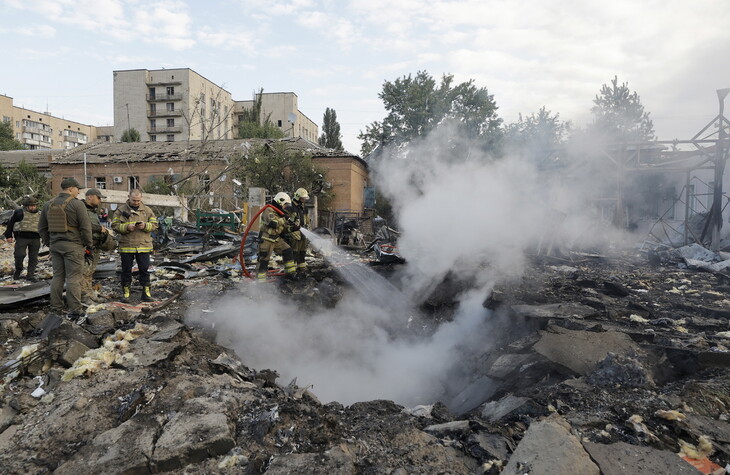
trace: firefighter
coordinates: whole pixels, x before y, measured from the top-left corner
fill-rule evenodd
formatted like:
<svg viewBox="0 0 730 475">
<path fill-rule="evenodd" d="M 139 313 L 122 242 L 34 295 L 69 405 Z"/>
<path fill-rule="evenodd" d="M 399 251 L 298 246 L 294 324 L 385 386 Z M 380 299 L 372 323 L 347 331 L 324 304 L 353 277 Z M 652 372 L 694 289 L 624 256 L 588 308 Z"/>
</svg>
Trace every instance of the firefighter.
<svg viewBox="0 0 730 475">
<path fill-rule="evenodd" d="M 40 215 L 39 228 L 42 243 L 49 245 L 53 271 L 50 294 L 51 312 L 60 313 L 63 308 L 63 299 L 64 283 L 66 290 L 66 301 L 69 311 L 67 317 L 73 320 L 84 316 L 81 300 L 81 283 L 84 260 L 92 259 L 93 245 L 91 226 L 85 205 L 77 198 L 80 186 L 75 178 L 64 178 L 61 183 L 62 192 L 45 205 Z"/>
<path fill-rule="evenodd" d="M 287 221 L 286 216 L 291 206 L 291 199 L 288 194 L 280 191 L 274 198 L 270 204 L 282 212 L 282 215 L 270 208 L 266 209 L 262 214 L 261 222 L 262 226 L 259 239 L 257 280 L 264 283 L 266 279 L 268 266 L 272 253 L 276 252 L 283 257 L 286 278 L 292 278 L 296 270 L 296 265 L 293 259 L 293 251 L 281 236 L 287 229 Z"/>
<path fill-rule="evenodd" d="M 18 280 L 23 270 L 23 263 L 27 252 L 28 258 L 28 266 L 26 276 L 26 280 L 33 282 L 37 281 L 35 274 L 38 262 L 38 258 L 40 246 L 40 236 L 38 229 L 40 216 L 37 198 L 28 196 L 23 199 L 21 208 L 16 209 L 10 218 L 4 235 L 9 243 L 15 242 L 14 254 L 15 262 L 15 270 L 13 276 L 13 280 Z"/>
<path fill-rule="evenodd" d="M 133 265 L 136 259 L 139 271 L 139 282 L 143 289 L 141 297 L 142 301 L 154 301 L 151 292 L 151 282 L 149 269 L 151 262 L 151 254 L 153 250 L 153 244 L 151 233 L 158 228 L 158 222 L 154 213 L 149 207 L 142 203 L 142 192 L 138 189 L 132 189 L 129 194 L 127 202 L 118 207 L 114 214 L 112 225 L 114 231 L 120 234 L 118 249 L 120 255 L 122 267 L 121 278 L 122 292 L 122 301 L 128 302 L 131 293 L 132 273 Z"/>
<path fill-rule="evenodd" d="M 305 257 L 308 242 L 306 237 L 302 233 L 300 228 L 304 227 L 308 229 L 310 225 L 308 211 L 306 204 L 309 199 L 308 191 L 304 188 L 300 188 L 295 191 L 290 211 L 288 214 L 287 233 L 284 237 L 292 249 L 294 260 L 296 264 L 296 271 L 298 276 L 303 276 L 307 268 Z"/>
</svg>

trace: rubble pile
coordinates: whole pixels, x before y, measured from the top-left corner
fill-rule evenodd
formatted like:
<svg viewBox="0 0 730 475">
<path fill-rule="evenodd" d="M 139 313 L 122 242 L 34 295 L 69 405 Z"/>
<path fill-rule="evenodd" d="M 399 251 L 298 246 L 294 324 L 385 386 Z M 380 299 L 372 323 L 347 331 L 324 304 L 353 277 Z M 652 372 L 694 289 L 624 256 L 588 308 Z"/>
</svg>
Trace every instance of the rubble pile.
<svg viewBox="0 0 730 475">
<path fill-rule="evenodd" d="M 115 302 L 116 278 L 112 273 L 101 282 L 109 302 L 90 309 L 86 320 L 73 322 L 47 313 L 47 301 L 38 298 L 0 312 L 0 463 L 3 473 L 139 473 L 404 474 L 415 473 L 591 474 L 720 473 L 730 464 L 730 280 L 723 271 L 688 265 L 679 254 L 654 258 L 633 252 L 604 256 L 574 254 L 570 260 L 534 259 L 521 279 L 499 283 L 483 303 L 502 324 L 498 348 L 485 344 L 483 352 L 464 356 L 462 371 L 470 375 L 467 387 L 453 389 L 453 399 L 409 408 L 385 399 L 348 404 L 320 402 L 314 389 L 279 380 L 277 368 L 251 368 L 231 350 L 216 343 L 216 329 L 211 325 L 193 325 L 185 321 L 190 307 L 200 307 L 251 284 L 222 249 L 205 257 L 156 259 L 155 290 L 161 301 L 145 304 Z M 310 278 L 302 282 L 270 283 L 310 313 L 336 305 L 346 284 L 324 262 L 312 261 Z M 469 284 L 450 277 L 420 307 L 432 330 L 451 317 L 455 299 Z M 377 266 L 387 276 L 395 267 Z"/>
</svg>

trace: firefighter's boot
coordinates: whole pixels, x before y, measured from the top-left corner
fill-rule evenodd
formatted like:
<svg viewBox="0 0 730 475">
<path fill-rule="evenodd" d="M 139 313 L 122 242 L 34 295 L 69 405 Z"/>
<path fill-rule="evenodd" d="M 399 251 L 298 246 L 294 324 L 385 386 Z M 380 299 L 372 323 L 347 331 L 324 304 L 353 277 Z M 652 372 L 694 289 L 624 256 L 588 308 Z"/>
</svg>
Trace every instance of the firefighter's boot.
<svg viewBox="0 0 730 475">
<path fill-rule="evenodd" d="M 150 302 L 154 301 L 154 300 L 151 294 L 151 287 L 149 286 L 144 286 L 142 291 L 141 300 L 145 302 Z"/>
<path fill-rule="evenodd" d="M 129 285 L 128 285 L 123 286 L 122 298 L 121 300 L 126 303 L 129 302 L 130 297 L 131 293 L 131 288 Z"/>
</svg>

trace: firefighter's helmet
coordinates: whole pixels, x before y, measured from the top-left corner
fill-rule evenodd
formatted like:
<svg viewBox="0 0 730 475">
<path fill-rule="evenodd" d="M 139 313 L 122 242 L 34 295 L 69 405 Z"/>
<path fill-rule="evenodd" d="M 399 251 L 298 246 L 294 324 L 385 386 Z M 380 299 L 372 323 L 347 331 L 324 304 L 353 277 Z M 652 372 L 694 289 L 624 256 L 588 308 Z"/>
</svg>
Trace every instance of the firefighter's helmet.
<svg viewBox="0 0 730 475">
<path fill-rule="evenodd" d="M 291 199 L 287 193 L 283 192 L 280 192 L 275 195 L 273 200 L 277 205 L 283 209 L 284 206 L 292 204 L 291 203 Z"/>
<path fill-rule="evenodd" d="M 302 188 L 300 188 L 295 191 L 294 195 L 294 199 L 298 201 L 305 201 L 309 200 L 309 195 L 306 189 Z"/>
</svg>

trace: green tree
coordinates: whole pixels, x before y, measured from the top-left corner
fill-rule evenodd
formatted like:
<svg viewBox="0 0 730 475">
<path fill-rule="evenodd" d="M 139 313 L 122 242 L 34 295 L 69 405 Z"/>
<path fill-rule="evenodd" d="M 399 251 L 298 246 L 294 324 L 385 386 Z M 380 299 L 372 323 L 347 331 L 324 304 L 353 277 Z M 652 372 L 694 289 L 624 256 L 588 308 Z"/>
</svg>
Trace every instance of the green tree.
<svg viewBox="0 0 730 475">
<path fill-rule="evenodd" d="M 343 145 L 341 139 L 342 138 L 340 125 L 337 120 L 337 115 L 335 109 L 326 108 L 323 118 L 322 134 L 318 140 L 319 145 L 328 148 L 336 150 L 343 150 Z"/>
<path fill-rule="evenodd" d="M 647 141 L 654 140 L 654 132 L 653 123 L 641 102 L 637 93 L 629 90 L 627 83 L 622 83 L 619 87 L 616 75 L 610 85 L 604 84 L 594 100 L 594 105 L 591 109 L 593 120 L 589 127 L 589 131 L 599 135 L 604 143 L 621 143 Z"/>
<path fill-rule="evenodd" d="M 13 136 L 13 131 L 11 123 L 2 121 L 0 124 L 0 150 L 6 151 L 9 150 L 19 150 L 24 148 L 22 144 L 17 140 Z"/>
<path fill-rule="evenodd" d="M 282 142 L 268 142 L 251 149 L 246 156 L 241 158 L 243 162 L 238 168 L 237 177 L 247 182 L 249 186 L 265 188 L 269 193 L 276 193 L 282 191 L 291 193 L 299 187 L 303 187 L 320 198 L 325 197 L 327 185 L 324 179 L 325 171 L 314 164 L 310 155 L 301 151 L 287 150 Z"/>
<path fill-rule="evenodd" d="M 239 138 L 281 138 L 285 137 L 285 133 L 270 120 L 271 114 L 262 119 L 263 110 L 262 109 L 262 102 L 263 88 L 261 88 L 258 93 L 254 93 L 253 104 L 251 108 L 244 109 L 240 115 L 239 126 Z"/>
<path fill-rule="evenodd" d="M 364 157 L 379 146 L 392 145 L 398 146 L 419 137 L 425 136 L 439 125 L 449 123 L 457 126 L 465 139 L 480 139 L 487 148 L 495 147 L 499 137 L 501 121 L 496 114 L 497 106 L 487 89 L 475 87 L 473 80 L 453 85 L 453 75 L 447 74 L 442 75 L 440 84 L 425 71 L 418 71 L 414 77 L 410 74 L 392 82 L 386 81 L 379 96 L 388 114 L 382 122 L 376 121 L 367 126 L 365 132 L 361 131 L 358 138 L 363 141 L 361 151 Z"/>
<path fill-rule="evenodd" d="M 36 197 L 41 202 L 48 200 L 51 196 L 49 185 L 49 181 L 46 177 L 39 173 L 35 166 L 26 162 L 25 160 L 21 160 L 17 167 L 10 170 L 0 167 L 0 189 L 5 197 L 15 201 L 24 196 L 31 195 Z"/>
<path fill-rule="evenodd" d="M 123 131 L 121 138 L 121 142 L 141 142 L 141 137 L 139 132 L 134 128 L 130 128 Z"/>
<path fill-rule="evenodd" d="M 571 129 L 571 123 L 560 121 L 558 113 L 554 115 L 543 106 L 538 113 L 523 117 L 520 113 L 517 122 L 511 123 L 505 127 L 505 146 L 513 153 L 531 158 L 535 163 L 543 164 L 555 155 L 555 151 L 564 144 Z"/>
</svg>

